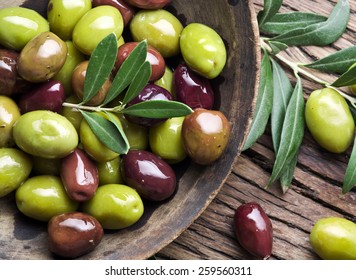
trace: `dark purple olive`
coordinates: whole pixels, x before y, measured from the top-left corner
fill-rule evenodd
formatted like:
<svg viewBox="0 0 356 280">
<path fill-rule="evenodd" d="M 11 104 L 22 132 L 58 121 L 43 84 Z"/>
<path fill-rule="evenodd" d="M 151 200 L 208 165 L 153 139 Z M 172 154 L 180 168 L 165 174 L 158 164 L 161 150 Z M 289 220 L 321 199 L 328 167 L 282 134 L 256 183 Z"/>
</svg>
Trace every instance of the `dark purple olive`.
<svg viewBox="0 0 356 280">
<path fill-rule="evenodd" d="M 169 164 L 151 152 L 142 150 L 130 150 L 122 159 L 121 166 L 121 170 L 123 178 L 127 185 L 135 189 L 142 198 L 153 201 L 161 201 L 166 199 L 173 195 L 177 185 L 175 172 L 174 171 Z"/>
<path fill-rule="evenodd" d="M 172 100 L 172 97 L 170 93 L 165 89 L 164 88 L 154 84 L 149 84 L 145 86 L 145 87 L 136 97 L 127 104 L 127 108 L 135 104 L 146 101 L 151 100 Z M 153 118 L 139 117 L 127 114 L 125 114 L 126 119 L 131 122 L 142 126 L 149 127 L 164 121 L 166 119 L 157 119 Z"/>
<path fill-rule="evenodd" d="M 272 252 L 273 238 L 273 231 L 272 224 L 269 218 L 263 209 L 258 203 L 254 202 L 249 202 L 241 205 L 236 209 L 234 219 L 234 228 L 237 239 L 242 247 L 246 249 L 249 253 L 259 258 L 265 259 L 269 258 Z"/>
<path fill-rule="evenodd" d="M 80 212 L 71 212 L 54 216 L 49 220 L 48 227 L 49 250 L 56 255 L 66 258 L 76 258 L 94 250 L 101 241 L 104 233 L 102 226 L 93 216 Z"/>
<path fill-rule="evenodd" d="M 173 77 L 173 87 L 175 95 L 177 100 L 187 105 L 193 109 L 200 108 L 208 109 L 212 109 L 214 104 L 214 93 L 209 80 L 197 74 L 190 69 L 189 70 L 188 66 L 184 63 L 178 65 L 174 72 Z"/>
<path fill-rule="evenodd" d="M 73 152 L 61 160 L 60 172 L 60 176 L 67 193 L 70 198 L 75 201 L 80 202 L 86 201 L 93 197 L 98 187 L 99 182 L 99 178 L 98 171 L 96 165 L 82 149 L 76 148 Z"/>
<path fill-rule="evenodd" d="M 22 114 L 30 111 L 39 110 L 49 110 L 55 112 L 60 113 L 62 109 L 62 105 L 66 98 L 63 85 L 60 81 L 52 80 L 40 84 L 34 88 L 30 91 L 21 95 L 19 99 L 19 107 Z"/>
<path fill-rule="evenodd" d="M 164 7 L 173 1 L 171 0 L 126 0 L 124 1 L 134 6 L 143 9 L 159 9 Z"/>
</svg>

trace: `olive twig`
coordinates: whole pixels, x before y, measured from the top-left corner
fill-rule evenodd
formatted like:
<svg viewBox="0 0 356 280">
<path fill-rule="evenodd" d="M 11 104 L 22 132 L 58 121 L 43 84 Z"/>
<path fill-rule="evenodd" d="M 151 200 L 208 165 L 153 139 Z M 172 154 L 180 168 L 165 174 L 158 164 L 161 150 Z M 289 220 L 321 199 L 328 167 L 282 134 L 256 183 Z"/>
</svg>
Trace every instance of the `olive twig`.
<svg viewBox="0 0 356 280">
<path fill-rule="evenodd" d="M 93 111 L 97 112 L 102 111 L 112 112 L 116 112 L 119 110 L 121 110 L 117 108 L 120 107 L 120 106 L 112 108 L 109 108 L 97 106 L 98 107 L 92 106 L 88 106 L 77 104 L 70 103 L 66 102 L 65 101 L 62 105 L 63 107 L 67 107 L 74 108 L 80 110 Z"/>
</svg>

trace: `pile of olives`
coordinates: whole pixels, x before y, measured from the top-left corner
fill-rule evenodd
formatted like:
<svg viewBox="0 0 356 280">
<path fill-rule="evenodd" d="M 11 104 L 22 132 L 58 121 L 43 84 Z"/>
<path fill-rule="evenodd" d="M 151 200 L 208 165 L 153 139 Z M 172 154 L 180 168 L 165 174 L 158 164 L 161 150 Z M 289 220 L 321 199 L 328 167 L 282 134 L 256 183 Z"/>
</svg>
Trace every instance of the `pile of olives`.
<svg viewBox="0 0 356 280">
<path fill-rule="evenodd" d="M 142 217 L 145 201 L 163 201 L 171 197 L 177 190 L 177 180 L 173 165 L 189 158 L 199 164 L 206 165 L 214 163 L 223 153 L 229 141 L 231 126 L 228 120 L 216 107 L 211 81 L 220 74 L 226 64 L 226 50 L 222 38 L 211 28 L 202 23 L 193 23 L 183 26 L 176 16 L 164 8 L 171 0 L 72 0 L 69 6 L 65 0 L 49 0 L 46 19 L 35 11 L 21 7 L 0 8 L 0 198 L 14 192 L 19 211 L 28 217 L 48 223 L 49 247 L 50 251 L 62 257 L 75 258 L 92 251 L 99 244 L 106 229 L 117 230 L 131 226 Z M 151 63 L 152 73 L 149 83 L 133 102 L 156 99 L 176 100 L 185 103 L 193 109 L 193 113 L 187 116 L 164 119 L 131 118 L 119 113 L 115 115 L 131 145 L 128 154 L 120 155 L 106 147 L 97 137 L 76 107 L 65 107 L 63 103 L 79 104 L 83 97 L 85 75 L 90 56 L 97 45 L 104 37 L 111 33 L 115 33 L 119 46 L 118 53 L 112 77 L 135 46 L 142 40 L 147 40 L 149 46 L 146 59 Z M 111 75 L 99 91 L 86 105 L 96 106 L 103 101 L 111 85 Z"/>
</svg>

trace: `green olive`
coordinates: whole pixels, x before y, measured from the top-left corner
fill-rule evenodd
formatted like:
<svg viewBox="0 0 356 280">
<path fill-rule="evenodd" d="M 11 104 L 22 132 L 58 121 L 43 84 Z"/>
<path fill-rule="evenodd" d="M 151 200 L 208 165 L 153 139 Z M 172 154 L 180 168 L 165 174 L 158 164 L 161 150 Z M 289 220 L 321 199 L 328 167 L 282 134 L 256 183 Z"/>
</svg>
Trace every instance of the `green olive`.
<svg viewBox="0 0 356 280">
<path fill-rule="evenodd" d="M 120 168 L 121 164 L 121 158 L 120 156 L 112 160 L 105 162 L 97 162 L 97 165 L 99 177 L 99 185 L 114 184 L 121 184 L 124 182 L 123 181 Z"/>
<path fill-rule="evenodd" d="M 197 72 L 201 75 L 209 79 L 213 79 L 219 75 L 225 66 L 227 57 L 225 44 L 219 34 L 213 29 L 206 25 L 199 23 L 191 23 L 184 28 L 181 34 L 180 43 L 180 47 L 182 55 L 187 65 L 193 70 Z"/>
<path fill-rule="evenodd" d="M 78 133 L 79 134 L 81 122 L 83 118 L 82 114 L 80 112 L 77 108 L 71 107 L 63 106 L 61 113 L 61 115 L 62 115 L 70 121 L 77 131 Z M 76 104 L 80 103 L 80 101 L 78 97 L 74 95 L 70 95 L 72 96 L 67 97 L 65 101 L 66 102 L 74 104 Z"/>
<path fill-rule="evenodd" d="M 9 97 L 0 95 L 0 148 L 13 146 L 14 142 L 13 143 L 12 131 L 13 125 L 17 120 L 20 116 L 20 112 L 19 108 L 15 102 Z"/>
<path fill-rule="evenodd" d="M 153 153 L 157 155 L 169 163 L 177 163 L 181 161 L 186 158 L 187 154 L 184 146 L 183 139 L 181 133 L 182 128 L 182 124 L 184 120 L 184 117 L 173 117 L 175 118 L 170 118 L 163 122 L 154 126 L 150 127 L 149 132 L 149 141 L 150 147 Z"/>
<path fill-rule="evenodd" d="M 354 137 L 355 124 L 349 108 L 345 100 L 336 90 L 328 88 L 314 90 L 310 95 L 306 103 L 305 112 L 306 125 L 314 138 L 322 147 L 331 152 L 338 153 L 344 152 L 350 145 Z"/>
<path fill-rule="evenodd" d="M 323 259 L 328 260 L 356 260 L 356 224 L 344 218 L 338 217 L 328 217 L 318 220 L 314 225 L 310 234 L 310 242 L 314 251 Z"/>
<path fill-rule="evenodd" d="M 170 92 L 174 99 L 173 93 L 174 95 L 173 88 L 173 71 L 167 66 L 165 66 L 165 71 L 163 76 L 158 80 L 153 83 L 161 87 L 166 89 L 166 90 Z"/>
<path fill-rule="evenodd" d="M 132 225 L 138 221 L 142 215 L 144 210 L 144 206 L 142 201 L 136 190 L 128 186 L 120 184 L 108 184 L 99 187 L 96 192 L 93 198 L 83 203 L 82 207 L 82 211 L 96 218 L 104 228 L 113 230 L 126 228 Z"/>
<path fill-rule="evenodd" d="M 62 0 L 50 0 L 48 4 L 47 14 L 47 18 L 49 22 L 51 31 L 57 34 L 61 39 L 66 40 L 71 40 L 73 30 L 76 24 L 83 15 L 92 8 L 92 4 L 91 0 L 78 0 L 74 1 Z"/>
<path fill-rule="evenodd" d="M 28 177 L 32 169 L 32 161 L 30 157 L 25 153 L 19 149 L 11 148 L 0 148 L 0 198 L 10 193 L 18 188 Z"/>
<path fill-rule="evenodd" d="M 46 19 L 37 12 L 31 9 L 26 8 L 22 7 L 9 7 L 0 9 L 0 45 L 4 45 L 2 46 L 19 51 L 33 38 L 43 32 L 49 31 L 49 25 Z"/>
<path fill-rule="evenodd" d="M 130 145 L 130 149 L 140 150 L 144 150 L 147 149 L 148 145 L 148 130 L 146 127 L 140 126 L 129 121 L 125 118 L 123 114 L 121 114 L 118 116 L 122 125 L 123 129 L 124 132 L 127 138 Z"/>
<path fill-rule="evenodd" d="M 79 204 L 69 198 L 62 183 L 60 178 L 56 176 L 46 175 L 41 175 L 32 177 L 25 181 L 16 191 L 16 203 L 19 210 L 24 214 L 29 217 L 37 220 L 46 222 L 50 220 L 53 216 L 68 212 L 72 212 L 78 209 Z"/>
<path fill-rule="evenodd" d="M 41 110 L 37 110 L 22 114 L 13 127 L 13 137 L 16 144 L 24 151 L 32 155 L 47 158 L 60 158 L 64 157 L 73 151 L 78 146 L 78 134 L 71 122 L 61 115 L 58 114 L 51 111 Z"/>
<path fill-rule="evenodd" d="M 155 10 L 141 10 L 135 14 L 130 23 L 130 29 L 133 39 L 138 42 L 146 39 L 149 45 L 153 46 L 165 58 L 174 56 L 180 53 L 179 41 L 180 35 L 183 29 L 183 26 L 179 20 L 171 13 L 162 9 Z"/>
</svg>

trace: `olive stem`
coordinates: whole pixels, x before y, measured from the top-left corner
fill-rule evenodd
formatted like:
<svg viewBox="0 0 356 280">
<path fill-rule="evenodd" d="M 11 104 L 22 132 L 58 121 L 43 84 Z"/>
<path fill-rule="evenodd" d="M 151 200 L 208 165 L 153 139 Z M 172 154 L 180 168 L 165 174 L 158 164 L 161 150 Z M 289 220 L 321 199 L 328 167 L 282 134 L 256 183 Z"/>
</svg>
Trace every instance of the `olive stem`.
<svg viewBox="0 0 356 280">
<path fill-rule="evenodd" d="M 77 104 L 70 103 L 66 102 L 65 101 L 62 105 L 62 106 L 67 107 L 74 108 L 79 110 L 96 111 L 96 112 L 101 111 L 114 112 L 118 111 L 118 109 L 117 107 L 111 108 L 99 107 L 101 106 L 96 107 L 92 106 L 88 106 Z"/>
</svg>

